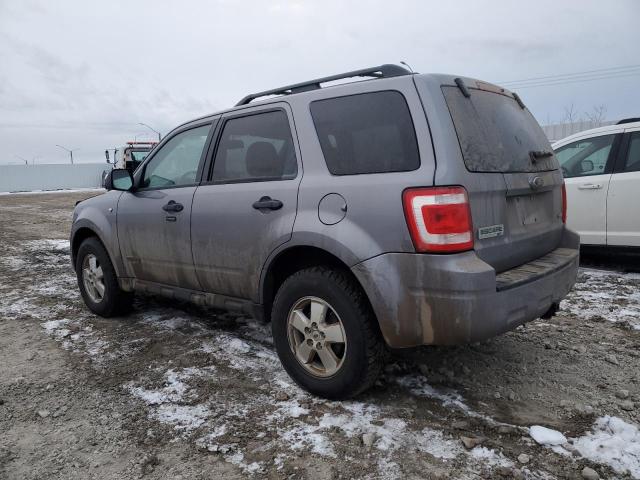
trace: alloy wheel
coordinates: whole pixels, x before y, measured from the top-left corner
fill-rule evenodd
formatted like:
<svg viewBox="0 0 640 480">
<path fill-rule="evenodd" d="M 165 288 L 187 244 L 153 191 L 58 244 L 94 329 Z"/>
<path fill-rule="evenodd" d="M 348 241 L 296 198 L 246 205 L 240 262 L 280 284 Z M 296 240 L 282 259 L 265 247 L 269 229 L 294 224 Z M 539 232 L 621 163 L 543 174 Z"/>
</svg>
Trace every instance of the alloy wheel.
<svg viewBox="0 0 640 480">
<path fill-rule="evenodd" d="M 347 340 L 343 324 L 339 316 L 329 303 L 320 298 L 311 296 L 299 299 L 290 310 L 287 321 L 287 332 L 290 347 L 300 365 L 311 374 L 318 377 L 330 377 L 336 374 L 343 365 L 347 349 Z"/>
</svg>

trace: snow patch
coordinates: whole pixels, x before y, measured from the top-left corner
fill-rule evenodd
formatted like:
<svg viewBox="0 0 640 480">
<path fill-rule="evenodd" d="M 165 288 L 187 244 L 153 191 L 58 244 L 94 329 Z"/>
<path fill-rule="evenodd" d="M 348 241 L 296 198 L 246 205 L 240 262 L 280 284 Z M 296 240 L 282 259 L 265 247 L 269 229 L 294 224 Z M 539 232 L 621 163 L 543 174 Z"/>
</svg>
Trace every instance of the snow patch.
<svg viewBox="0 0 640 480">
<path fill-rule="evenodd" d="M 50 335 L 62 328 L 67 326 L 71 320 L 65 319 L 60 319 L 58 320 L 52 320 L 42 323 L 41 325 L 46 331 Z"/>
<path fill-rule="evenodd" d="M 567 443 L 567 439 L 561 432 L 541 426 L 535 426 L 529 427 L 529 434 L 538 444 L 546 446 L 551 446 L 562 445 Z"/>
<path fill-rule="evenodd" d="M 619 474 L 629 474 L 634 478 L 640 478 L 640 431 L 638 426 L 628 423 L 618 417 L 604 416 L 596 420 L 591 431 L 586 435 L 572 440 L 573 447 L 584 457 L 595 462 L 608 465 Z"/>
<path fill-rule="evenodd" d="M 253 474 L 262 472 L 263 468 L 260 463 L 254 462 L 247 464 L 244 460 L 244 454 L 241 452 L 237 452 L 230 455 L 225 455 L 225 460 L 239 467 L 244 473 Z"/>
<path fill-rule="evenodd" d="M 170 402 L 178 402 L 183 400 L 188 388 L 185 381 L 194 375 L 202 373 L 198 369 L 190 368 L 178 373 L 172 369 L 168 370 L 164 375 L 166 379 L 164 386 L 160 389 L 150 390 L 131 384 L 126 386 L 127 390 L 135 396 L 141 399 L 146 403 L 150 405 L 157 405 Z"/>
<path fill-rule="evenodd" d="M 39 240 L 32 240 L 24 242 L 25 249 L 32 251 L 42 251 L 42 253 L 48 253 L 53 250 L 56 253 L 64 253 L 69 252 L 70 248 L 70 244 L 69 239 L 43 239 Z"/>
<path fill-rule="evenodd" d="M 508 459 L 500 452 L 496 452 L 495 450 L 480 446 L 477 446 L 469 452 L 472 457 L 482 462 L 491 466 L 513 467 L 513 462 Z"/>
<path fill-rule="evenodd" d="M 281 438 L 285 444 L 288 444 L 290 449 L 296 450 L 300 450 L 306 447 L 310 448 L 312 452 L 324 456 L 335 458 L 337 457 L 331 443 L 325 435 L 317 432 L 318 426 L 306 424 L 302 424 L 285 431 L 282 433 Z"/>
<path fill-rule="evenodd" d="M 188 405 L 162 404 L 149 416 L 163 423 L 173 425 L 175 429 L 187 433 L 201 426 L 207 419 L 211 415 L 211 411 L 204 405 L 198 405 L 192 406 Z"/>
<path fill-rule="evenodd" d="M 277 410 L 268 417 L 268 420 L 275 420 L 282 417 L 297 418 L 301 416 L 309 414 L 311 412 L 306 408 L 301 406 L 297 399 L 291 399 L 287 401 L 282 401 L 277 403 Z"/>
<path fill-rule="evenodd" d="M 601 319 L 610 321 L 614 323 L 624 323 L 636 330 L 640 330 L 640 275 L 636 274 L 581 268 L 579 272 L 578 280 L 573 289 L 561 303 L 561 309 L 565 310 L 576 316 L 585 319 Z"/>
</svg>

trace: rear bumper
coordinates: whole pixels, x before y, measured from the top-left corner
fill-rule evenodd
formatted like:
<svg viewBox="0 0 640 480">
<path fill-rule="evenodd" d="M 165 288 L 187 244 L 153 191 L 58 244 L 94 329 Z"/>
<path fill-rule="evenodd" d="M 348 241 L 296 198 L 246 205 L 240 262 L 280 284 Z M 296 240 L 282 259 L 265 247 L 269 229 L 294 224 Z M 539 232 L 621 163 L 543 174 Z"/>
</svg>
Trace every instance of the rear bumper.
<svg viewBox="0 0 640 480">
<path fill-rule="evenodd" d="M 566 295 L 575 283 L 579 261 L 579 236 L 565 229 L 560 247 L 541 258 L 497 275 L 492 267 L 477 257 L 473 251 L 449 255 L 436 255 L 397 253 L 384 254 L 355 265 L 352 270 L 364 288 L 376 314 L 384 337 L 389 346 L 396 348 L 424 345 L 448 345 L 480 341 L 500 334 L 541 316 Z"/>
</svg>

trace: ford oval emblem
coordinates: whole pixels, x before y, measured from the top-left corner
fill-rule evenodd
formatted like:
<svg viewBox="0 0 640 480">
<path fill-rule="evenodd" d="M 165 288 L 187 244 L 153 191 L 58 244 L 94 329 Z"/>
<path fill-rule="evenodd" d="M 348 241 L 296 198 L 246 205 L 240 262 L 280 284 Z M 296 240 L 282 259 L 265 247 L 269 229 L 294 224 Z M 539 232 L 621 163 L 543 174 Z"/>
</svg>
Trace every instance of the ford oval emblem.
<svg viewBox="0 0 640 480">
<path fill-rule="evenodd" d="M 543 178 L 539 176 L 534 176 L 536 177 L 530 177 L 529 180 L 530 187 L 534 189 L 538 189 L 544 186 L 545 182 Z"/>
</svg>

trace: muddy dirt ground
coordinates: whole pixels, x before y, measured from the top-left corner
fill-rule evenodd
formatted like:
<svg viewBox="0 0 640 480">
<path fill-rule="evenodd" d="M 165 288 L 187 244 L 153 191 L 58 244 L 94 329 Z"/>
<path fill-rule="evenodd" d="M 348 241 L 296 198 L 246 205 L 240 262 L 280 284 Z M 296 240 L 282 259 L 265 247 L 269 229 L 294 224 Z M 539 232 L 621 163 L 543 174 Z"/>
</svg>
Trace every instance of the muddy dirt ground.
<svg viewBox="0 0 640 480">
<path fill-rule="evenodd" d="M 483 344 L 452 348 L 425 348 L 391 353 L 384 376 L 372 390 L 351 402 L 331 402 L 311 397 L 296 387 L 281 369 L 272 346 L 269 327 L 248 318 L 154 298 L 137 298 L 134 313 L 125 318 L 103 319 L 90 314 L 83 305 L 69 261 L 67 237 L 74 203 L 96 192 L 0 196 L 0 479 L 84 479 L 345 478 L 640 478 L 640 274 L 626 272 L 625 260 L 582 268 L 574 292 L 561 304 L 561 312 L 550 320 L 539 320 Z M 560 446 L 540 445 L 531 438 L 529 426 L 542 425 L 565 434 Z"/>
</svg>

